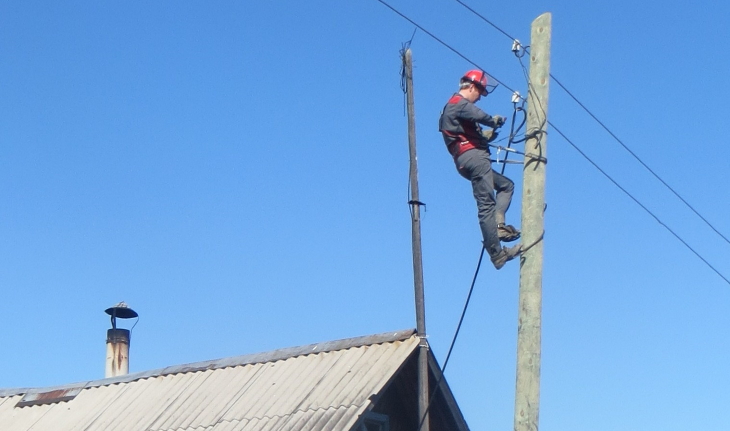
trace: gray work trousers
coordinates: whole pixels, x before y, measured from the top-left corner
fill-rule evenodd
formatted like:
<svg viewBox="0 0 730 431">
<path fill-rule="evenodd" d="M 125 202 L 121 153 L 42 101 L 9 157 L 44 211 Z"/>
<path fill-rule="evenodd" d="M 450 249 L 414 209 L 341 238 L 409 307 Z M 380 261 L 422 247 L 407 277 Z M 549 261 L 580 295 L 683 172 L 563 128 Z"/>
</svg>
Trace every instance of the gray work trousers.
<svg viewBox="0 0 730 431">
<path fill-rule="evenodd" d="M 497 228 L 497 223 L 505 223 L 505 215 L 510 205 L 514 189 L 514 183 L 506 177 L 492 170 L 489 153 L 481 149 L 473 149 L 467 151 L 456 158 L 455 161 L 458 172 L 465 178 L 471 181 L 474 197 L 477 203 L 479 224 L 482 232 L 485 247 L 491 258 L 497 256 L 502 249 L 498 235 Z"/>
</svg>

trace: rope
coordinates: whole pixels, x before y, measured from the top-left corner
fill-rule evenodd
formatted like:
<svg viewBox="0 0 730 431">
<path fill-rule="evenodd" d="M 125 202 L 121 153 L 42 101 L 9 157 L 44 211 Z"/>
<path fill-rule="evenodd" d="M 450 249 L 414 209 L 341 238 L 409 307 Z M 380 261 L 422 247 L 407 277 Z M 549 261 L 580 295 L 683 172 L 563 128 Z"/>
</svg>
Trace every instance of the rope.
<svg viewBox="0 0 730 431">
<path fill-rule="evenodd" d="M 429 402 L 426 411 L 420 421 L 417 431 L 420 431 L 432 404 L 436 394 L 443 379 L 444 373 L 447 366 L 460 331 L 474 288 L 475 284 L 480 268 L 486 248 L 482 247 L 481 252 L 469 291 L 453 338 L 451 343 L 443 366 L 441 369 L 441 374 L 429 398 Z"/>
</svg>

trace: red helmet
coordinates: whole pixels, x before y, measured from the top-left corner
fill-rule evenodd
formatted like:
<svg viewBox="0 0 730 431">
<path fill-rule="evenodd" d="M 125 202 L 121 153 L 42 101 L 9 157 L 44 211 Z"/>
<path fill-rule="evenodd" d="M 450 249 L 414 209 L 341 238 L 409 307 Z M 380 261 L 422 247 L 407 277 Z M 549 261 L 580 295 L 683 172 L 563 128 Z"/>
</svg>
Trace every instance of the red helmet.
<svg viewBox="0 0 730 431">
<path fill-rule="evenodd" d="M 461 82 L 469 82 L 473 84 L 480 90 L 482 95 L 485 96 L 488 94 L 487 87 L 488 82 L 486 72 L 479 70 L 471 70 L 467 71 L 461 79 Z"/>
</svg>

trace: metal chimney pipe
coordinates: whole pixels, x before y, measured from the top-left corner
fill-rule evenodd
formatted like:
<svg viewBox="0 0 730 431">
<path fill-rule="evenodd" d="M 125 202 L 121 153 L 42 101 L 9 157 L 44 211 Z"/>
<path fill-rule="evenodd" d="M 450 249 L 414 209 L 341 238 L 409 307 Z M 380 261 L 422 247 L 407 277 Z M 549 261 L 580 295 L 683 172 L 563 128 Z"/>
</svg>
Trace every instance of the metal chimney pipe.
<svg viewBox="0 0 730 431">
<path fill-rule="evenodd" d="M 106 361 L 105 378 L 108 378 L 128 374 L 129 370 L 129 357 L 130 331 L 126 329 L 110 329 L 107 331 L 106 352 Z"/>
<path fill-rule="evenodd" d="M 111 316 L 111 320 L 112 328 L 107 331 L 106 350 L 106 357 L 105 378 L 121 376 L 129 373 L 129 353 L 131 334 L 130 330 L 117 328 L 116 318 L 123 319 L 138 318 L 138 314 L 133 310 L 124 302 L 121 302 L 116 305 L 105 310 L 106 313 Z"/>
</svg>

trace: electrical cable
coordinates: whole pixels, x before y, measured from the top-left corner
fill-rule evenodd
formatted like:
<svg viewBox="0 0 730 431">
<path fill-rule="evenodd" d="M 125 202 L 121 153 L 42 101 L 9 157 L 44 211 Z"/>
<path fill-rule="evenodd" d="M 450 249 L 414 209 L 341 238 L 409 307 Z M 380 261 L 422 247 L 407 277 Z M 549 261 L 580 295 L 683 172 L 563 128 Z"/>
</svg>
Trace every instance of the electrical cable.
<svg viewBox="0 0 730 431">
<path fill-rule="evenodd" d="M 512 144 L 515 143 L 522 142 L 522 140 L 514 140 L 515 137 L 526 123 L 526 112 L 521 105 L 519 108 L 516 101 L 512 103 L 514 108 L 512 119 L 511 117 L 511 124 L 509 138 L 507 146 L 508 150 L 503 161 L 500 174 L 503 175 L 507 164 L 508 154 Z M 517 115 L 517 112 L 523 112 L 523 118 L 521 122 L 517 128 L 515 128 L 515 123 Z M 523 102 L 524 105 L 524 99 Z"/>
<path fill-rule="evenodd" d="M 513 37 L 507 33 L 502 29 L 477 12 L 469 6 L 460 0 L 454 0 L 463 6 L 477 16 L 489 24 L 497 30 L 512 40 L 516 40 L 517 39 Z"/>
<path fill-rule="evenodd" d="M 474 62 L 457 50 L 442 40 L 393 7 L 383 0 L 376 0 L 406 20 L 425 33 L 448 49 L 456 54 L 467 62 L 486 73 L 498 83 L 513 93 L 516 92 L 503 82 Z"/>
<path fill-rule="evenodd" d="M 406 80 L 406 67 L 405 58 L 406 52 L 410 47 L 415 36 L 417 29 L 416 27 L 409 41 L 403 43 L 400 51 L 399 52 L 402 61 L 400 74 L 401 78 L 400 85 L 402 91 L 404 95 L 403 108 L 405 117 L 407 109 L 406 93 L 407 95 Z"/>
<path fill-rule="evenodd" d="M 637 204 L 719 276 L 730 286 L 730 281 L 701 255 L 643 204 L 624 188 L 589 157 L 558 128 L 551 121 L 545 121 L 570 145 L 610 181 Z M 438 391 L 466 314 L 484 254 L 483 246 L 469 292 L 443 366 L 441 368 L 441 374 L 430 397 L 426 412 L 419 422 L 418 431 L 422 428 L 426 416 Z M 551 78 L 567 93 L 597 122 L 663 184 L 668 188 L 686 205 L 718 234 L 729 243 L 728 239 L 718 231 L 687 202 L 640 159 L 614 134 L 574 96 L 567 88 L 550 73 Z M 469 63 L 482 70 L 483 68 L 418 24 L 391 6 L 383 0 L 376 0 L 381 3 Z M 515 39 L 459 0 L 455 0 L 497 29 L 512 40 Z M 529 76 L 519 54 L 518 56 L 527 80 L 528 88 L 532 87 Z M 536 131 L 528 132 L 524 140 L 534 137 L 538 131 L 542 131 L 544 124 Z M 515 91 L 494 76 L 489 74 L 496 81 L 507 89 L 515 93 Z M 544 109 L 537 100 L 539 108 L 545 113 Z M 540 241 L 544 237 L 544 232 L 536 242 Z M 513 137 L 511 132 L 509 142 L 512 143 Z"/>
<path fill-rule="evenodd" d="M 550 72 L 551 79 L 564 91 L 594 120 L 638 162 L 681 201 L 686 206 L 709 227 L 730 245 L 730 240 L 701 214 L 683 197 L 651 168 L 615 134 L 564 85 Z M 469 6 L 460 0 L 454 0 L 457 2 L 507 37 L 516 42 L 517 39 L 510 35 L 505 31 Z M 525 51 L 529 53 L 526 46 Z"/>
<path fill-rule="evenodd" d="M 591 159 L 574 143 L 551 122 L 546 122 L 591 164 L 617 187 L 633 200 L 637 204 L 686 247 L 730 286 L 730 280 L 720 272 L 675 232 L 663 222 L 650 210 L 609 175 L 596 163 Z M 378 1 L 456 54 L 469 63 L 482 70 L 485 70 L 461 53 L 391 6 L 383 0 Z M 641 162 L 641 160 L 632 152 L 596 117 L 551 74 L 551 78 L 562 88 L 587 112 L 597 121 L 620 143 Z M 725 236 L 720 233 L 703 217 L 695 210 L 664 181 L 659 178 L 657 174 L 650 170 L 665 186 L 669 188 L 704 221 L 711 227 L 722 237 L 729 242 Z M 491 25 L 500 30 L 504 34 L 514 40 L 516 40 L 480 15 L 476 14 Z M 514 93 L 515 91 L 501 81 L 490 74 L 494 79 L 506 88 Z M 527 71 L 521 60 L 521 56 L 517 55 L 523 68 L 523 72 Z M 526 75 L 528 87 L 532 87 L 529 78 L 529 74 Z M 534 135 L 535 131 L 529 132 L 526 137 L 528 138 Z M 464 3 L 459 0 L 454 0 L 458 2 L 466 7 Z M 453 341 L 449 352 L 449 356 L 453 347 Z M 649 169 L 647 165 L 642 162 L 642 165 Z M 538 104 L 540 108 L 544 113 L 543 107 Z M 467 7 L 475 13 L 472 9 Z"/>
<path fill-rule="evenodd" d="M 677 239 L 729 285 L 730 285 L 730 280 L 726 277 L 693 248 L 673 230 L 663 222 L 650 210 L 609 175 L 602 169 L 591 159 L 559 129 L 551 122 L 548 121 L 546 122 L 589 162 L 616 186 L 628 196 L 658 222 L 662 226 L 666 229 Z M 532 84 L 527 69 L 522 61 L 522 56 L 518 55 L 517 56 L 524 72 L 528 87 L 532 89 Z M 542 111 L 544 120 L 548 119 L 542 106 L 537 99 L 538 106 Z M 544 130 L 544 123 L 539 128 L 540 132 Z M 534 91 L 530 91 L 530 94 L 534 94 Z M 668 185 L 662 181 L 668 187 Z"/>
<path fill-rule="evenodd" d="M 666 229 L 677 239 L 729 285 L 730 285 L 730 280 L 727 278 L 693 248 L 675 232 L 663 222 L 650 210 L 616 181 L 607 173 L 602 169 L 576 145 L 559 129 L 552 123 L 548 120 L 548 124 L 561 136 L 582 156 L 610 181 L 630 198 L 653 218 L 662 226 Z"/>
<path fill-rule="evenodd" d="M 420 431 L 423 425 L 425 419 L 430 409 L 432 403 L 438 391 L 443 378 L 444 373 L 446 369 L 461 328 L 474 288 L 475 284 L 480 268 L 486 248 L 482 247 L 480 255 L 473 278 L 460 318 L 454 335 L 451 342 L 446 358 L 442 367 L 441 368 L 441 374 L 435 385 L 435 388 L 432 392 L 429 398 L 429 402 L 423 417 L 420 419 L 417 431 Z"/>
<path fill-rule="evenodd" d="M 561 131 L 551 122 L 545 122 L 549 125 L 560 135 L 590 163 L 615 185 L 628 196 L 651 216 L 662 226 L 666 229 L 677 239 L 729 285 L 730 285 L 730 280 L 726 277 L 693 248 L 673 230 L 663 222 L 651 211 L 602 169 L 591 159 Z M 522 61 L 522 56 L 517 55 L 525 76 L 527 82 L 528 88 L 532 89 L 532 84 L 526 67 Z M 536 100 L 545 120 L 547 119 L 544 108 L 541 104 L 539 100 Z M 655 174 L 654 174 L 663 184 L 672 190 L 668 185 Z M 537 130 L 544 131 L 544 122 Z M 618 140 L 607 128 L 605 129 Z M 626 146 L 623 147 L 633 154 Z M 644 165 L 649 171 L 653 173 L 646 165 Z M 595 120 L 602 124 L 595 116 Z M 531 96 L 535 91 L 530 91 Z"/>
<path fill-rule="evenodd" d="M 712 224 L 703 216 L 687 201 L 673 188 L 665 181 L 652 169 L 620 139 L 600 120 L 582 103 L 556 78 L 550 73 L 551 78 L 582 108 L 631 155 L 647 170 L 670 191 L 682 202 L 697 216 L 718 235 L 730 245 L 730 240 L 724 235 Z"/>
</svg>

